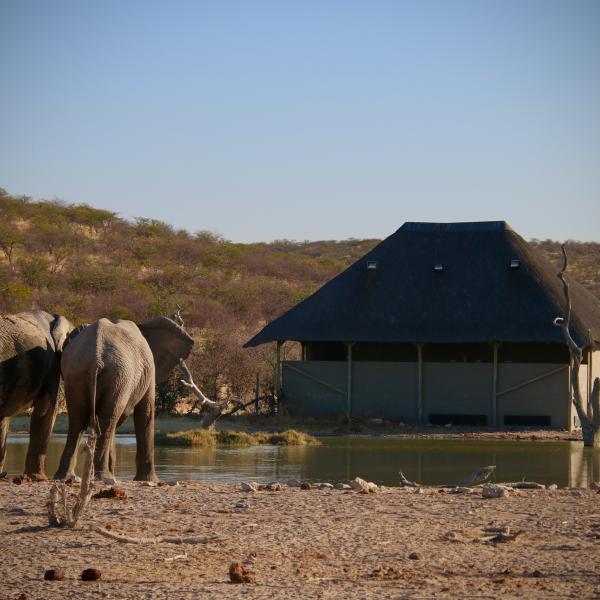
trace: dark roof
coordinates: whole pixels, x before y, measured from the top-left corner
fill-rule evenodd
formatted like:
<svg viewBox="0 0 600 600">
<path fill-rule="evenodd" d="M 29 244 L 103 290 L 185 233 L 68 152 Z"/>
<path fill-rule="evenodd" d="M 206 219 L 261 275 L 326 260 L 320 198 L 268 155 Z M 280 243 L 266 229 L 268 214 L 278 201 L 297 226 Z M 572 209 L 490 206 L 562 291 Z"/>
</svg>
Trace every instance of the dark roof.
<svg viewBox="0 0 600 600">
<path fill-rule="evenodd" d="M 277 340 L 318 341 L 439 342 L 473 342 L 496 341 L 531 342 L 563 342 L 561 330 L 553 325 L 553 319 L 564 313 L 564 298 L 556 267 L 530 246 L 503 221 L 468 223 L 407 223 L 364 256 L 309 297 L 273 321 L 246 343 L 246 347 Z M 600 301 L 582 286 L 570 280 L 573 307 L 571 329 L 574 338 L 582 346 L 600 342 Z M 519 268 L 510 268 L 511 258 L 519 261 Z M 377 261 L 376 269 L 367 269 L 367 262 Z M 434 271 L 434 265 L 442 265 L 443 271 Z"/>
</svg>

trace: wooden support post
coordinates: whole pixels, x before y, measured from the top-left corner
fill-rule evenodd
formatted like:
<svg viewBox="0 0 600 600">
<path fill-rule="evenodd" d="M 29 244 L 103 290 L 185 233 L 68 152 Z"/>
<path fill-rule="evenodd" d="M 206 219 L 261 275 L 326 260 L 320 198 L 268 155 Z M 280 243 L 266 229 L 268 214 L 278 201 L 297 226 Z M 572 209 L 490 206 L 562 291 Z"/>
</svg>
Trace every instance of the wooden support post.
<svg viewBox="0 0 600 600">
<path fill-rule="evenodd" d="M 418 342 L 417 347 L 418 360 L 417 365 L 417 376 L 418 382 L 417 393 L 418 391 L 417 400 L 417 419 L 419 424 L 422 425 L 423 423 L 423 354 L 423 344 Z"/>
<path fill-rule="evenodd" d="M 569 431 L 573 431 L 575 429 L 574 422 L 575 411 L 574 410 L 573 395 L 572 378 L 573 360 L 571 355 L 569 359 L 568 374 L 568 387 L 567 391 L 568 395 L 568 411 L 569 427 Z"/>
<path fill-rule="evenodd" d="M 353 343 L 347 341 L 346 345 L 347 351 L 347 385 L 346 392 L 347 396 L 346 401 L 346 418 L 348 426 L 352 425 L 351 424 L 352 404 L 352 349 Z"/>
<path fill-rule="evenodd" d="M 281 366 L 281 348 L 284 342 L 279 340 L 277 342 L 277 355 L 276 370 L 275 391 L 275 395 L 278 402 L 281 394 L 281 377 L 282 373 Z"/>
<path fill-rule="evenodd" d="M 257 415 L 259 411 L 259 405 L 260 387 L 260 383 L 259 374 L 257 371 L 256 375 L 255 392 L 255 411 Z"/>
<path fill-rule="evenodd" d="M 493 367 L 492 384 L 491 419 L 491 425 L 495 428 L 498 424 L 497 413 L 498 385 L 498 351 L 501 343 L 496 342 L 492 343 L 493 351 Z"/>
</svg>

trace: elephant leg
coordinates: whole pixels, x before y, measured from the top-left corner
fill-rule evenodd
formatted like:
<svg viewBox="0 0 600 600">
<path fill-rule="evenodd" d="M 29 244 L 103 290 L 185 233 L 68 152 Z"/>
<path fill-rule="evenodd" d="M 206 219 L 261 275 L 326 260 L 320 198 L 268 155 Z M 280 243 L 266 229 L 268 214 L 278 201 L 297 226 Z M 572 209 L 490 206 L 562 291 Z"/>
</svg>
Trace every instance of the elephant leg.
<svg viewBox="0 0 600 600">
<path fill-rule="evenodd" d="M 26 458 L 25 469 L 25 474 L 35 480 L 46 480 L 45 469 L 45 461 L 49 440 L 54 424 L 56 416 L 56 403 L 50 398 L 50 394 L 46 394 L 42 402 L 34 403 L 34 406 L 30 421 L 30 439 Z"/>
<path fill-rule="evenodd" d="M 113 485 L 117 482 L 111 469 L 111 456 L 113 449 L 116 426 L 117 420 L 116 416 L 103 414 L 98 414 L 98 421 L 100 429 L 100 433 L 97 442 L 95 454 L 95 468 L 96 478 Z"/>
<path fill-rule="evenodd" d="M 75 386 L 65 385 L 65 392 L 69 417 L 68 433 L 66 443 L 61 457 L 59 466 L 54 476 L 54 479 L 77 479 L 75 475 L 75 468 L 77 460 L 77 451 L 81 437 L 88 424 L 89 416 L 87 408 L 85 404 L 85 395 L 79 386 Z"/>
<path fill-rule="evenodd" d="M 109 460 L 109 468 L 112 473 L 114 473 L 116 468 L 116 442 L 113 438 L 113 442 L 111 445 Z M 123 414 L 119 419 L 116 426 L 117 430 L 120 427 L 127 417 Z"/>
<path fill-rule="evenodd" d="M 10 420 L 10 417 L 4 416 L 6 417 L 0 417 L 0 478 L 6 477 L 7 474 L 4 470 L 4 463 L 6 454 L 7 442 L 7 438 Z"/>
<path fill-rule="evenodd" d="M 142 481 L 158 481 L 155 471 L 154 464 L 154 427 L 155 389 L 153 381 L 142 400 L 136 406 L 134 410 L 134 420 L 136 439 L 136 473 L 135 480 Z"/>
</svg>

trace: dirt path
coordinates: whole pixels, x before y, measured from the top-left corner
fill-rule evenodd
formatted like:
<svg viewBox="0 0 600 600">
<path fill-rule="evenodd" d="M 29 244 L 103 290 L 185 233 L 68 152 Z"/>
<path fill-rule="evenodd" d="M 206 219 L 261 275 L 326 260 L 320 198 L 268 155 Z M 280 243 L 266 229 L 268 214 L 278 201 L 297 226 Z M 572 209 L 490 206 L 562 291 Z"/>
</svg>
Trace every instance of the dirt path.
<svg viewBox="0 0 600 600">
<path fill-rule="evenodd" d="M 275 492 L 244 493 L 237 485 L 184 482 L 177 486 L 147 487 L 135 482 L 122 482 L 128 500 L 94 500 L 88 510 L 89 522 L 131 535 L 173 534 L 221 536 L 222 540 L 200 545 L 138 545 L 116 542 L 91 531 L 48 529 L 45 507 L 49 486 L 45 483 L 18 485 L 0 482 L 0 598 L 199 598 L 364 598 L 499 597 L 587 598 L 600 597 L 600 495 L 591 490 L 518 491 L 505 498 L 483 499 L 480 492 L 458 496 L 427 489 L 422 492 L 390 487 L 369 495 L 346 491 L 288 488 Z M 231 561 L 245 561 L 257 580 L 255 584 L 231 584 L 227 575 Z M 513 542 L 488 542 L 482 528 L 504 527 L 524 532 Z M 102 573 L 100 582 L 79 582 L 78 576 L 85 567 L 98 567 Z M 43 582 L 44 569 L 65 568 L 66 580 L 59 582 Z M 420 558 L 409 558 L 414 551 Z"/>
</svg>

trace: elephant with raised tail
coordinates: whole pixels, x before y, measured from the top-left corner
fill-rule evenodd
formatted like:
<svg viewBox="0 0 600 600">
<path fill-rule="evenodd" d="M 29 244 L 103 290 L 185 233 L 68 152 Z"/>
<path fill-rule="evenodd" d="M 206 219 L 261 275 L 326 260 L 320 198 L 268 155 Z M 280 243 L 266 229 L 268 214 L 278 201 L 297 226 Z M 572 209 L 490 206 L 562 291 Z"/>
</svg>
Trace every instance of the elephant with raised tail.
<svg viewBox="0 0 600 600">
<path fill-rule="evenodd" d="M 94 460 L 96 476 L 107 482 L 114 482 L 114 438 L 117 427 L 133 413 L 136 439 L 136 480 L 155 481 L 154 456 L 154 426 L 155 384 L 167 379 L 172 369 L 183 359 L 187 358 L 193 346 L 193 340 L 185 330 L 166 317 L 159 317 L 138 325 L 126 320 L 112 321 L 102 319 L 86 327 L 76 330 L 65 346 L 61 364 L 69 422 L 68 436 L 55 479 L 73 478 L 76 459 L 76 451 L 83 431 L 90 425 L 98 428 L 98 437 Z"/>
<path fill-rule="evenodd" d="M 26 459 L 24 474 L 35 480 L 46 479 L 44 465 L 48 442 L 55 421 L 60 380 L 60 357 L 63 345 L 73 326 L 65 317 L 38 310 L 34 310 L 11 315 L 0 316 L 0 476 L 4 476 L 4 461 L 6 453 L 6 440 L 11 417 L 33 407 L 30 423 L 30 439 Z"/>
</svg>

